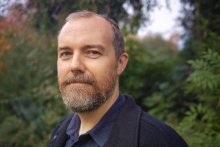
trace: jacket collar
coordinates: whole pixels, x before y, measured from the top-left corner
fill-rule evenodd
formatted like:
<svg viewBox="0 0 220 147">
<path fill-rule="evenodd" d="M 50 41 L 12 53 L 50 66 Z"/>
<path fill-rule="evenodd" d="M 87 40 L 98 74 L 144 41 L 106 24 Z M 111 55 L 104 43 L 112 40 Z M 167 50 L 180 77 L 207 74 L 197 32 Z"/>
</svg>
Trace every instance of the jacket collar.
<svg viewBox="0 0 220 147">
<path fill-rule="evenodd" d="M 126 95 L 126 102 L 124 107 L 119 115 L 119 117 L 114 126 L 111 133 L 109 138 L 105 144 L 104 147 L 110 147 L 115 146 L 113 147 L 132 146 L 137 146 L 138 144 L 139 125 L 141 113 L 141 109 L 138 107 L 136 105 L 134 101 L 131 97 L 127 97 Z"/>
<path fill-rule="evenodd" d="M 72 117 L 72 115 L 69 116 L 58 124 L 54 130 L 55 130 L 54 132 L 56 133 L 52 134 L 52 138 L 48 145 L 48 147 L 64 147 L 67 139 L 68 137 L 66 133 L 66 130 L 69 124 Z"/>
</svg>

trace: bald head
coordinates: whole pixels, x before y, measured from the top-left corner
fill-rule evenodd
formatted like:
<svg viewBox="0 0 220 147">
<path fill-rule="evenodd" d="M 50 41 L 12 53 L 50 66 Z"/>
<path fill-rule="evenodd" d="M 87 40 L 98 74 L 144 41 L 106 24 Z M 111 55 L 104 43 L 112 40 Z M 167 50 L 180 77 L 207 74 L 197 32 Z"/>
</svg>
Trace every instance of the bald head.
<svg viewBox="0 0 220 147">
<path fill-rule="evenodd" d="M 124 51 L 124 40 L 123 35 L 118 26 L 116 22 L 115 22 L 111 19 L 107 17 L 100 15 L 99 15 L 95 13 L 90 11 L 84 11 L 86 10 L 82 11 L 81 11 L 69 14 L 67 18 L 65 23 L 61 29 L 69 22 L 80 19 L 87 19 L 97 18 L 102 19 L 108 23 L 111 28 L 112 33 L 112 43 L 115 50 L 115 54 L 118 59 L 120 56 Z"/>
</svg>

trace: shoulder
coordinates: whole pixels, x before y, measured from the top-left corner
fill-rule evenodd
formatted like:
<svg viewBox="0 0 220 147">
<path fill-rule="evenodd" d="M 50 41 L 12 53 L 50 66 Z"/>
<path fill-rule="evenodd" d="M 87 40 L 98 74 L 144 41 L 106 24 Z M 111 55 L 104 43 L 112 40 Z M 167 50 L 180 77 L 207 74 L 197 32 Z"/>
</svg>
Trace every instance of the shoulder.
<svg viewBox="0 0 220 147">
<path fill-rule="evenodd" d="M 140 120 L 140 146 L 148 146 L 165 147 L 186 147 L 188 146 L 185 142 L 172 128 L 160 121 L 151 116 L 144 112 L 142 112 Z"/>
</svg>

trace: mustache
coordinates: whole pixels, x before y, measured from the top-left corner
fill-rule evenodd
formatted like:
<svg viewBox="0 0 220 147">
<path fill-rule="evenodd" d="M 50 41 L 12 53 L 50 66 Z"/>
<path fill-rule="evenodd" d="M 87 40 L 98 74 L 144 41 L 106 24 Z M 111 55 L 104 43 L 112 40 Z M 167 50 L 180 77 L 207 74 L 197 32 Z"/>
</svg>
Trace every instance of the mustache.
<svg viewBox="0 0 220 147">
<path fill-rule="evenodd" d="M 68 85 L 72 83 L 83 83 L 93 85 L 95 82 L 94 78 L 91 77 L 85 74 L 79 74 L 75 75 L 71 75 L 71 77 L 69 77 L 61 84 L 64 86 Z"/>
</svg>

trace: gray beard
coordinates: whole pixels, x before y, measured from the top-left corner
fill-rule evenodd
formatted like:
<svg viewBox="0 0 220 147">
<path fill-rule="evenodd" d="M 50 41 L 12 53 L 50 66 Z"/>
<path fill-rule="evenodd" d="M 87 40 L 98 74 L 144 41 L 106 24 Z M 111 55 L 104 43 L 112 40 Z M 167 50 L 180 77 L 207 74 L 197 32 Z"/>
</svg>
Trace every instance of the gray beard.
<svg viewBox="0 0 220 147">
<path fill-rule="evenodd" d="M 66 90 L 62 92 L 62 96 L 64 103 L 68 109 L 70 109 L 74 112 L 80 113 L 89 112 L 94 110 L 101 106 L 102 104 L 106 102 L 108 98 L 112 95 L 112 92 L 107 95 L 106 96 L 99 93 L 89 92 L 83 89 L 76 88 L 72 89 Z"/>
<path fill-rule="evenodd" d="M 64 103 L 69 110 L 70 108 L 73 112 L 82 113 L 94 111 L 107 101 L 109 97 L 111 97 L 115 88 L 116 84 L 116 77 L 117 79 L 116 73 L 110 74 L 108 75 L 112 75 L 105 79 L 99 86 L 98 83 L 92 78 L 87 76 L 82 73 L 76 75 L 72 77 L 65 81 L 71 81 L 69 80 L 76 81 L 85 82 L 84 84 L 80 85 L 68 84 L 62 84 L 60 85 L 60 89 Z"/>
</svg>

